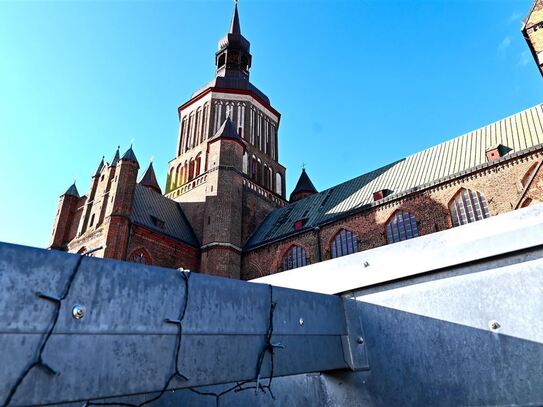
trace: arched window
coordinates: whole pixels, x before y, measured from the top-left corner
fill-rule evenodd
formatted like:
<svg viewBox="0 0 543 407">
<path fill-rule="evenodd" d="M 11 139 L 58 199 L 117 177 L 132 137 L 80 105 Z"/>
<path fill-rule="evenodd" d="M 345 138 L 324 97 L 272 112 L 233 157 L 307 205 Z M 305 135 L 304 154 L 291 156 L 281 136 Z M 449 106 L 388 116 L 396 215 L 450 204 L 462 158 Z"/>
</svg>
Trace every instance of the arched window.
<svg viewBox="0 0 543 407">
<path fill-rule="evenodd" d="M 251 161 L 251 179 L 256 180 L 257 178 L 257 161 L 255 156 L 253 154 Z"/>
<path fill-rule="evenodd" d="M 202 123 L 202 130 L 200 143 L 207 139 L 207 134 L 209 127 L 208 123 L 209 113 L 209 103 L 206 102 L 205 106 L 204 104 Z"/>
<path fill-rule="evenodd" d="M 169 189 L 171 190 L 175 189 L 175 175 L 176 177 L 175 169 L 173 166 L 170 170 L 168 181 Z"/>
<path fill-rule="evenodd" d="M 197 177 L 200 175 L 201 171 L 201 153 L 199 153 L 196 158 L 195 171 L 195 177 Z"/>
<path fill-rule="evenodd" d="M 388 243 L 393 243 L 413 238 L 419 236 L 418 226 L 417 225 L 415 216 L 404 210 L 397 210 L 391 217 L 387 223 L 386 226 L 387 239 Z"/>
<path fill-rule="evenodd" d="M 182 164 L 179 164 L 176 171 L 174 188 L 182 184 L 183 182 L 183 168 Z"/>
<path fill-rule="evenodd" d="M 247 152 L 244 152 L 243 159 L 243 165 L 242 169 L 244 174 L 248 174 L 248 156 Z"/>
<path fill-rule="evenodd" d="M 269 188 L 268 181 L 268 175 L 267 177 L 268 172 L 268 168 L 267 164 L 264 164 L 264 172 L 263 183 L 262 183 L 265 188 Z"/>
<path fill-rule="evenodd" d="M 225 65 L 226 56 L 223 52 L 223 54 L 219 56 L 218 63 L 218 67 L 220 68 Z"/>
<path fill-rule="evenodd" d="M 271 190 L 273 190 L 273 171 L 271 167 L 268 167 L 268 175 L 267 173 L 268 180 L 268 188 Z"/>
<path fill-rule="evenodd" d="M 275 190 L 278 195 L 282 195 L 282 177 L 280 173 L 276 173 L 276 188 Z"/>
<path fill-rule="evenodd" d="M 194 177 L 195 164 L 194 159 L 191 159 L 189 165 L 189 174 L 188 179 L 189 181 L 193 179 Z"/>
<path fill-rule="evenodd" d="M 284 256 L 282 264 L 283 271 L 305 266 L 307 265 L 307 255 L 306 251 L 301 246 L 293 245 L 287 252 Z"/>
<path fill-rule="evenodd" d="M 138 248 L 133 251 L 128 257 L 128 261 L 136 263 L 152 265 L 151 255 L 143 248 Z"/>
<path fill-rule="evenodd" d="M 183 176 L 181 183 L 182 184 L 186 183 L 188 180 L 188 173 L 189 168 L 188 161 L 185 161 L 182 172 Z"/>
<path fill-rule="evenodd" d="M 193 147 L 199 144 L 199 143 L 201 139 L 201 130 L 202 126 L 201 115 L 201 108 L 198 108 L 196 113 L 195 124 L 195 136 L 193 142 Z"/>
<path fill-rule="evenodd" d="M 482 193 L 462 188 L 456 195 L 449 205 L 450 212 L 453 226 L 458 226 L 477 221 L 486 218 L 490 216 L 486 199 Z"/>
<path fill-rule="evenodd" d="M 263 172 L 263 165 L 260 159 L 258 157 L 257 162 L 257 174 L 256 179 L 258 184 L 259 183 L 261 186 L 263 183 L 263 176 L 262 178 Z"/>
<path fill-rule="evenodd" d="M 331 244 L 331 257 L 334 258 L 354 253 L 358 251 L 358 236 L 350 231 L 343 229 L 341 229 L 336 235 Z"/>
</svg>

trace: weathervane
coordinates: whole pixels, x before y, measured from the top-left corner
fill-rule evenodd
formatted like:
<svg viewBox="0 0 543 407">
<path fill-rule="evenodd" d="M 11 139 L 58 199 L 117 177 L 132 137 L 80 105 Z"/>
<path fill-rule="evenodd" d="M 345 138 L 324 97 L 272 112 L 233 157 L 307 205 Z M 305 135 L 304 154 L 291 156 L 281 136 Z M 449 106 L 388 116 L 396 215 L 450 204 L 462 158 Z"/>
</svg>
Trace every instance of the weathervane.
<svg viewBox="0 0 543 407">
<path fill-rule="evenodd" d="M 305 170 L 305 168 L 306 164 L 304 163 L 302 163 L 302 169 Z"/>
</svg>

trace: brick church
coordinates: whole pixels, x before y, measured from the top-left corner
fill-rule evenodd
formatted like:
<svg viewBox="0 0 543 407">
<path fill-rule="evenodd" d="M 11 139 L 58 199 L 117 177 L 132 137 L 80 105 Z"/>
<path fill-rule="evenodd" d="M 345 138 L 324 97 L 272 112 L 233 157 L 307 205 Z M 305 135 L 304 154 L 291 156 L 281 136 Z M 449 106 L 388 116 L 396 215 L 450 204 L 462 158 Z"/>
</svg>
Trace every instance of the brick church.
<svg viewBox="0 0 543 407">
<path fill-rule="evenodd" d="M 151 162 L 138 179 L 140 164 L 131 146 L 123 154 L 117 149 L 110 162 L 101 161 L 92 177 L 88 193 L 81 197 L 74 183 L 60 198 L 49 248 L 80 253 L 101 247 L 96 256 L 183 269 L 233 278 L 250 279 L 455 227 L 543 201 L 543 105 L 539 105 L 389 164 L 321 192 L 317 191 L 304 169 L 288 198 L 285 188 L 286 168 L 279 163 L 279 127 L 281 115 L 271 104 L 270 99 L 249 81 L 252 58 L 249 41 L 242 35 L 236 3 L 228 33 L 220 39 L 215 57 L 216 74 L 214 79 L 196 91 L 188 101 L 178 108 L 179 130 L 175 156 L 170 162 L 164 192 L 159 184 Z"/>
</svg>

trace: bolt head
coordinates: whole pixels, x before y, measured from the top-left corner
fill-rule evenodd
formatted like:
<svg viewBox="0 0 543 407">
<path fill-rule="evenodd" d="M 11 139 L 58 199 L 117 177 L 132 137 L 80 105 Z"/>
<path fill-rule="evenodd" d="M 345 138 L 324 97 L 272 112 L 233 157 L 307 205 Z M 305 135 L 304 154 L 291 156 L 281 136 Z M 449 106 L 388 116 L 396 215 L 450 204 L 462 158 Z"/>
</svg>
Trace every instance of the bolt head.
<svg viewBox="0 0 543 407">
<path fill-rule="evenodd" d="M 73 318 L 78 320 L 82 319 L 85 315 L 85 308 L 82 306 L 77 304 L 73 306 L 72 311 L 72 316 Z"/>
<path fill-rule="evenodd" d="M 356 340 L 358 344 L 362 344 L 364 343 L 364 339 L 362 337 L 358 337 Z"/>
<path fill-rule="evenodd" d="M 368 267 L 369 266 L 369 262 L 365 261 L 364 261 L 363 265 L 365 266 L 363 267 Z"/>
<path fill-rule="evenodd" d="M 489 328 L 492 330 L 496 330 L 500 328 L 501 326 L 498 321 L 494 320 L 493 320 L 489 322 Z"/>
<path fill-rule="evenodd" d="M 302 326 L 304 325 L 304 320 L 305 319 L 301 318 L 299 320 L 299 325 Z"/>
</svg>

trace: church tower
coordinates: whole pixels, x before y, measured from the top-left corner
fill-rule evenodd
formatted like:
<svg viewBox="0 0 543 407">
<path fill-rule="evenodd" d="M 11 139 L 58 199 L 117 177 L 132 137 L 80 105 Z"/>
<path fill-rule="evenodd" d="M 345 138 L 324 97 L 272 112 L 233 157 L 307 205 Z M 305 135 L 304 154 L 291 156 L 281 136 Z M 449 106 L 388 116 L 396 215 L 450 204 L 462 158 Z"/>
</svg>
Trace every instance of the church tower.
<svg viewBox="0 0 543 407">
<path fill-rule="evenodd" d="M 165 195 L 181 203 L 182 207 L 202 245 L 201 271 L 239 279 L 242 247 L 260 222 L 274 209 L 285 205 L 285 168 L 278 162 L 278 130 L 281 114 L 273 108 L 268 97 L 249 81 L 252 60 L 249 41 L 242 35 L 238 10 L 236 3 L 228 33 L 219 40 L 215 60 L 216 70 L 214 79 L 194 93 L 189 101 L 179 107 L 179 129 L 176 156 L 169 164 Z"/>
</svg>

